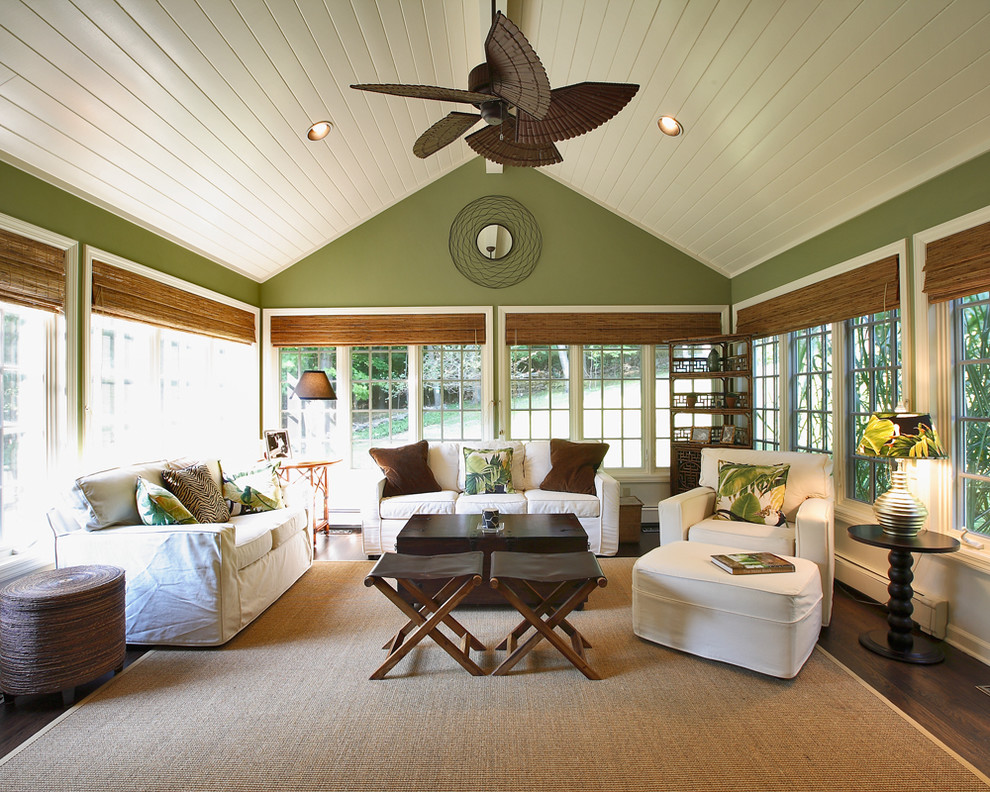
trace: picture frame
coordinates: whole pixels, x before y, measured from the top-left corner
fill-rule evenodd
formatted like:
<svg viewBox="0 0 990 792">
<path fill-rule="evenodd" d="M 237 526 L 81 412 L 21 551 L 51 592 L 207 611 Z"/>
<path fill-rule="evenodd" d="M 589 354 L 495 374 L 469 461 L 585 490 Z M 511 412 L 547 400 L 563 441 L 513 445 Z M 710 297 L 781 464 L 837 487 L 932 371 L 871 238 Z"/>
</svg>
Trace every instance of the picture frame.
<svg viewBox="0 0 990 792">
<path fill-rule="evenodd" d="M 691 442 L 706 444 L 710 442 L 711 436 L 711 431 L 710 427 L 693 427 L 691 433 Z"/>
<path fill-rule="evenodd" d="M 732 425 L 725 425 L 722 427 L 721 440 L 722 444 L 734 445 L 736 442 L 736 426 Z"/>
<path fill-rule="evenodd" d="M 288 431 L 284 429 L 276 430 L 264 430 L 265 450 L 265 456 L 266 460 L 287 459 L 291 459 L 291 449 Z"/>
</svg>

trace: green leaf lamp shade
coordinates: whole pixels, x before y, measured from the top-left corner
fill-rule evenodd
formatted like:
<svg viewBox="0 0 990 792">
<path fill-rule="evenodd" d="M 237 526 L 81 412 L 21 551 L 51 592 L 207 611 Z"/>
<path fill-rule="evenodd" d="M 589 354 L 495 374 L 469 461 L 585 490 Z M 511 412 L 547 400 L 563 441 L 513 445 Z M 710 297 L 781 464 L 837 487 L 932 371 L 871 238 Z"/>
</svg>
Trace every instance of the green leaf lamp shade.
<svg viewBox="0 0 990 792">
<path fill-rule="evenodd" d="M 885 533 L 895 536 L 915 536 L 922 531 L 929 512 L 924 504 L 907 489 L 906 482 L 906 460 L 945 458 L 946 454 L 929 414 L 878 412 L 871 415 L 856 451 L 857 455 L 894 459 L 897 464 L 891 475 L 892 487 L 877 498 L 874 504 L 874 512 Z"/>
</svg>

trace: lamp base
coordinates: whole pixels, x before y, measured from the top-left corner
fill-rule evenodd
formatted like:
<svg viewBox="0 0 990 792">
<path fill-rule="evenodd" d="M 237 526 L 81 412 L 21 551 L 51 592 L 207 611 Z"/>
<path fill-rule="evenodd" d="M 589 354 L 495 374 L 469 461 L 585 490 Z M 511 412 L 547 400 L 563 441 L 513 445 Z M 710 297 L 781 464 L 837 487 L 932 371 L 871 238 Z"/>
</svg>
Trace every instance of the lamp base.
<svg viewBox="0 0 990 792">
<path fill-rule="evenodd" d="M 923 530 L 928 516 L 927 507 L 906 488 L 906 475 L 903 460 L 897 460 L 897 466 L 892 472 L 891 477 L 892 485 L 890 489 L 877 498 L 874 504 L 874 513 L 884 532 L 889 535 L 906 537 L 915 536 Z"/>
</svg>

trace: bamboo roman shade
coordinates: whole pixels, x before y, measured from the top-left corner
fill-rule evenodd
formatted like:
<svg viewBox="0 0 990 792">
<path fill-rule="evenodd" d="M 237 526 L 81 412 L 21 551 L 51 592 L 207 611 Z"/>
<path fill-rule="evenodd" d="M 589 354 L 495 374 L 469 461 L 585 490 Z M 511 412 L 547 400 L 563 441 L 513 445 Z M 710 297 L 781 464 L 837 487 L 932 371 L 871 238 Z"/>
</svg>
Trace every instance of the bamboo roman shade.
<svg viewBox="0 0 990 792">
<path fill-rule="evenodd" d="M 926 256 L 924 289 L 930 303 L 946 301 L 990 290 L 990 223 L 986 223 L 926 244 Z"/>
<path fill-rule="evenodd" d="M 615 313 L 507 313 L 505 323 L 505 341 L 510 345 L 555 344 L 649 344 L 664 343 L 675 338 L 712 335 L 721 333 L 721 315 L 717 313 L 654 313 L 619 312 Z"/>
<path fill-rule="evenodd" d="M 271 344 L 276 347 L 299 346 L 371 346 L 449 344 L 482 344 L 486 343 L 485 314 L 456 314 L 329 315 L 271 316 L 270 331 Z"/>
<path fill-rule="evenodd" d="M 64 305 L 66 276 L 64 251 L 46 244 L 0 229 L 0 301 L 61 313 Z"/>
<path fill-rule="evenodd" d="M 95 313 L 218 338 L 251 344 L 256 340 L 256 318 L 253 312 L 197 295 L 127 270 L 94 260 L 92 267 L 92 309 Z"/>
<path fill-rule="evenodd" d="M 737 315 L 736 332 L 758 337 L 775 335 L 889 310 L 899 306 L 899 257 L 895 255 L 739 310 Z"/>
</svg>

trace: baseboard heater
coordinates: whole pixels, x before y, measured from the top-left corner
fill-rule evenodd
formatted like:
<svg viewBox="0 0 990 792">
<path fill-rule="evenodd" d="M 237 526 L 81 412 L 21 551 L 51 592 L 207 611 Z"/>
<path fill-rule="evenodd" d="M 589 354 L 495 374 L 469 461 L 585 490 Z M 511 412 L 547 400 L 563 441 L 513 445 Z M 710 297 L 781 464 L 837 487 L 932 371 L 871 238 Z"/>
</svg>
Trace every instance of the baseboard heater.
<svg viewBox="0 0 990 792">
<path fill-rule="evenodd" d="M 884 576 L 845 558 L 836 555 L 836 578 L 850 587 L 881 603 L 886 603 L 889 598 L 887 591 L 888 579 Z M 948 600 L 933 598 L 915 589 L 912 601 L 914 610 L 912 617 L 922 631 L 938 639 L 945 638 L 947 630 Z"/>
</svg>

